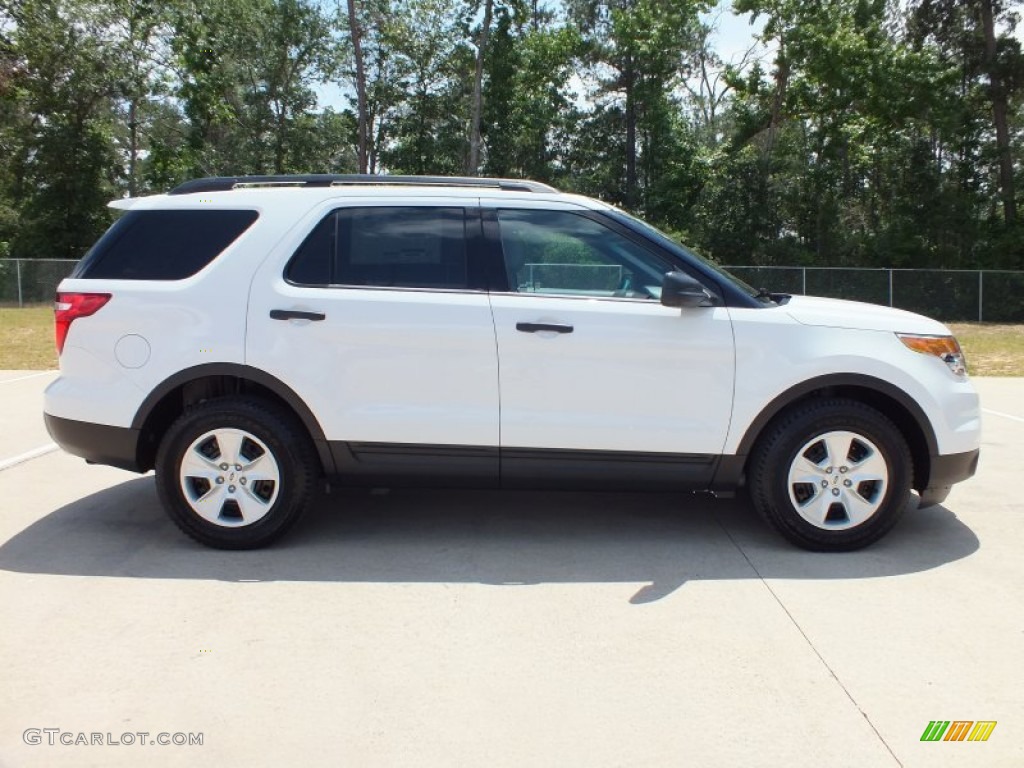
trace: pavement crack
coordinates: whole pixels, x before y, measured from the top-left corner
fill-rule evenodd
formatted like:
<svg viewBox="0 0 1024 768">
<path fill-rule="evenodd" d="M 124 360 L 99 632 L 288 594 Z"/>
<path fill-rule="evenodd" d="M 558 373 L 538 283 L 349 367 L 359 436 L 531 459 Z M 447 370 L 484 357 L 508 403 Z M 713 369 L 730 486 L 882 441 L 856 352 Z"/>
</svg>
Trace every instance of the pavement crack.
<svg viewBox="0 0 1024 768">
<path fill-rule="evenodd" d="M 877 738 L 889 753 L 898 766 L 902 768 L 903 764 L 864 710 L 838 676 L 777 594 L 767 582 L 756 566 L 722 522 L 720 516 L 717 522 L 733 545 L 742 556 L 761 583 L 782 610 L 830 675 L 859 713 Z"/>
</svg>

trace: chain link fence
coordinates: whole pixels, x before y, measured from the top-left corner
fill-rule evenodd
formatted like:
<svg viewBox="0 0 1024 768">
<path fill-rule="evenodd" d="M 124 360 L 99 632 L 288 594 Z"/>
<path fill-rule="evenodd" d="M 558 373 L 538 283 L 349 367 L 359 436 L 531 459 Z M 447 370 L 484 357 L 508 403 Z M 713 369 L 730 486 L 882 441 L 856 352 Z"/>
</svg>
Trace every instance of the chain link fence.
<svg viewBox="0 0 1024 768">
<path fill-rule="evenodd" d="M 869 302 L 914 311 L 946 322 L 961 321 L 1024 323 L 1024 271 L 801 267 L 763 267 L 737 266 L 728 268 L 732 273 L 754 286 L 775 292 L 823 296 Z"/>
<path fill-rule="evenodd" d="M 61 280 L 68 276 L 77 264 L 78 260 L 44 259 L 0 259 L 0 307 L 19 307 L 52 303 L 57 287 Z"/>
<path fill-rule="evenodd" d="M 803 267 L 765 266 L 734 266 L 727 269 L 753 286 L 775 292 L 814 295 L 870 302 L 915 311 L 947 322 L 964 321 L 1024 323 L 1024 271 Z M 77 264 L 77 260 L 35 259 L 0 259 L 0 306 L 15 307 L 52 302 L 57 285 Z"/>
</svg>

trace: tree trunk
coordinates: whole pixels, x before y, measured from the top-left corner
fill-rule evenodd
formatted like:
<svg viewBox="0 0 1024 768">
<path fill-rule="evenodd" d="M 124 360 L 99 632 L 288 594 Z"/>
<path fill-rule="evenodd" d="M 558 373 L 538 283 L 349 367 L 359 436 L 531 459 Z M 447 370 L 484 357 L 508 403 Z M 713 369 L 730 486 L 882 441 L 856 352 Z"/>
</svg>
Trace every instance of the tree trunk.
<svg viewBox="0 0 1024 768">
<path fill-rule="evenodd" d="M 358 172 L 364 175 L 368 170 L 368 150 L 367 143 L 368 136 L 367 113 L 366 82 L 361 40 L 362 36 L 357 17 L 355 0 L 347 0 L 349 23 L 354 54 L 356 74 L 357 108 L 357 150 Z"/>
<path fill-rule="evenodd" d="M 992 0 L 980 0 L 979 4 L 985 42 L 985 64 L 989 80 L 989 87 L 999 163 L 1000 188 L 1003 200 L 1004 218 L 1007 225 L 1014 224 L 1016 217 L 1016 205 L 1013 172 L 1013 165 L 1007 119 L 1007 98 L 998 69 L 993 7 Z"/>
<path fill-rule="evenodd" d="M 386 130 L 387 126 L 384 117 L 381 116 L 377 119 L 375 135 L 375 139 L 370 148 L 369 155 L 369 173 L 376 175 L 378 171 L 378 158 L 379 148 L 385 145 L 387 135 Z"/>
<path fill-rule="evenodd" d="M 276 108 L 275 153 L 275 173 L 280 175 L 285 173 L 286 136 L 287 126 L 285 108 L 283 104 Z"/>
<path fill-rule="evenodd" d="M 623 74 L 623 81 L 626 101 L 625 110 L 626 129 L 625 186 L 625 204 L 628 209 L 634 208 L 637 195 L 637 142 L 636 137 L 637 119 L 635 99 L 635 74 L 631 55 L 627 53 Z"/>
<path fill-rule="evenodd" d="M 141 98 L 140 94 L 144 92 L 144 84 L 139 82 L 139 64 L 136 54 L 135 43 L 138 38 L 137 22 L 138 23 L 137 11 L 134 7 L 128 18 L 128 46 L 131 51 L 131 63 L 128 123 L 129 134 L 128 189 L 129 197 L 135 197 L 138 193 L 138 184 L 137 179 L 139 146 L 138 137 L 138 106 Z"/>
<path fill-rule="evenodd" d="M 136 197 L 138 193 L 137 175 L 138 137 L 137 98 L 133 95 L 129 101 L 128 123 L 129 135 L 128 191 L 129 197 Z"/>
<path fill-rule="evenodd" d="M 790 73 L 790 64 L 785 52 L 785 41 L 780 37 L 779 50 L 776 66 L 775 81 L 775 93 L 773 99 L 770 120 L 767 137 L 767 148 L 766 155 L 770 156 L 773 151 L 779 127 L 782 121 L 782 114 Z"/>
<path fill-rule="evenodd" d="M 470 140 L 469 155 L 466 169 L 467 175 L 476 176 L 479 171 L 481 143 L 481 118 L 483 98 L 482 87 L 484 58 L 492 16 L 493 0 L 485 0 L 484 18 L 480 34 L 476 59 L 472 111 L 470 130 Z"/>
</svg>

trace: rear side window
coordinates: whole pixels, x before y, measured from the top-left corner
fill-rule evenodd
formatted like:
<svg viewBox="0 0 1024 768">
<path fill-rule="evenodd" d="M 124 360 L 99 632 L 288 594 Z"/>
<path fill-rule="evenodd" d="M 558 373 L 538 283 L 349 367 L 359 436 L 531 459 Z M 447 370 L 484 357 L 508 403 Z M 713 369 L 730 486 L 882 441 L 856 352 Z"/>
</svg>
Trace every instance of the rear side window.
<svg viewBox="0 0 1024 768">
<path fill-rule="evenodd" d="M 320 222 L 295 253 L 285 271 L 286 280 L 296 284 L 310 286 L 326 286 L 332 282 L 332 273 L 336 239 L 337 219 L 336 213 L 332 213 Z"/>
<path fill-rule="evenodd" d="M 127 212 L 108 230 L 79 263 L 70 277 L 137 280 L 178 280 L 192 276 L 212 261 L 229 245 L 251 226 L 259 215 L 253 210 L 148 210 Z"/>
<path fill-rule="evenodd" d="M 464 208 L 405 207 L 342 208 L 321 221 L 296 252 L 285 271 L 286 278 L 293 283 L 319 286 L 326 285 L 450 289 L 465 289 L 469 286 Z"/>
</svg>

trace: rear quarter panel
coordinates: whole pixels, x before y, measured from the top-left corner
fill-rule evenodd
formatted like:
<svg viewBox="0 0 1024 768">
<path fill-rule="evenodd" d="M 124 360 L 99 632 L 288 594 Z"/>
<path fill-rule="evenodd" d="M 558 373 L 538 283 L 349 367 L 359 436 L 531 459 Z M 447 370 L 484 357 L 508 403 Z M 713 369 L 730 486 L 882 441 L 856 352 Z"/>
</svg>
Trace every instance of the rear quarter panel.
<svg viewBox="0 0 1024 768">
<path fill-rule="evenodd" d="M 63 292 L 109 292 L 113 298 L 95 314 L 72 322 L 60 361 L 60 377 L 46 392 L 44 409 L 52 415 L 120 427 L 129 427 L 147 394 L 176 372 L 205 363 L 244 363 L 247 301 L 253 274 L 269 250 L 268 244 L 278 241 L 295 219 L 279 215 L 265 215 L 262 207 L 239 199 L 217 202 L 224 208 L 257 210 L 261 217 L 204 269 L 187 279 L 171 281 L 88 279 L 65 279 L 57 289 Z M 127 336 L 140 336 L 149 352 L 141 366 L 118 354 L 118 343 Z M 136 349 L 142 344 L 133 339 Z"/>
</svg>

